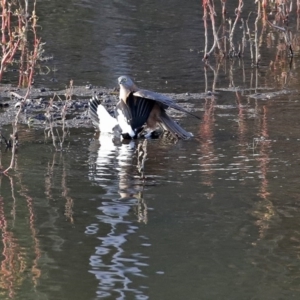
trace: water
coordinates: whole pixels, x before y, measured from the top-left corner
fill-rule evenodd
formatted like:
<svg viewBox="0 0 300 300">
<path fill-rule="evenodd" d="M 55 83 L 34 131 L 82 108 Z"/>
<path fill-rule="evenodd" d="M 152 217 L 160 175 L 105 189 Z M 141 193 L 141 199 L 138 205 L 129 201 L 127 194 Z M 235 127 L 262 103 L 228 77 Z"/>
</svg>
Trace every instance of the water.
<svg viewBox="0 0 300 300">
<path fill-rule="evenodd" d="M 262 67 L 253 70 L 248 56 L 243 60 L 225 60 L 218 67 L 202 69 L 203 28 L 200 2 L 193 1 L 187 5 L 177 2 L 154 2 L 143 4 L 133 1 L 73 1 L 72 5 L 63 2 L 45 1 L 38 4 L 47 52 L 54 54 L 54 60 L 48 63 L 60 69 L 55 73 L 37 76 L 37 85 L 62 87 L 73 77 L 75 84 L 91 83 L 113 87 L 118 76 L 126 73 L 135 77 L 142 86 L 164 92 L 201 92 L 215 88 L 217 96 L 201 99 L 192 97 L 188 105 L 203 118 L 199 120 L 178 114 L 177 118 L 185 129 L 194 133 L 195 139 L 175 142 L 166 138 L 126 142 L 112 141 L 108 136 L 94 136 L 94 129 L 72 129 L 63 152 L 55 152 L 50 140 L 45 142 L 44 132 L 32 128 L 20 127 L 20 142 L 15 171 L 1 178 L 0 210 L 1 250 L 0 287 L 1 299 L 250 299 L 297 299 L 299 295 L 299 244 L 300 240 L 298 183 L 299 179 L 299 120 L 298 77 L 299 62 L 297 52 L 290 71 L 286 59 L 269 64 L 276 53 L 275 48 L 262 47 Z M 2 151 L 1 164 L 6 167 L 10 160 L 10 152 Z M 4 127 L 3 131 L 6 135 L 11 127 Z M 58 83 L 49 82 L 54 75 Z"/>
<path fill-rule="evenodd" d="M 38 3 L 42 38 L 45 43 L 46 55 L 53 55 L 55 59 L 46 64 L 51 71 L 48 75 L 36 75 L 36 84 L 50 86 L 54 78 L 56 84 L 63 88 L 73 79 L 75 85 L 82 85 L 88 83 L 108 87 L 117 87 L 117 78 L 122 75 L 130 75 L 141 85 L 151 89 L 159 90 L 165 92 L 202 92 L 204 81 L 202 60 L 204 39 L 201 2 L 193 0 L 183 7 L 181 2 L 171 1 L 153 1 L 142 4 L 136 1 L 102 1 L 91 0 L 87 1 L 75 1 L 71 4 L 63 1 L 45 1 Z M 242 33 L 237 32 L 238 37 Z"/>
</svg>

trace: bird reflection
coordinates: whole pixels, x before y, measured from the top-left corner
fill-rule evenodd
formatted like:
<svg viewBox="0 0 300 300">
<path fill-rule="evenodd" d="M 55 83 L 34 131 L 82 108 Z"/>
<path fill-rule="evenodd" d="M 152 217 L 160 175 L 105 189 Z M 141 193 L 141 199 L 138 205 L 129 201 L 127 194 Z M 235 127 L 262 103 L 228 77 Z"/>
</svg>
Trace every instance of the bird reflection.
<svg viewBox="0 0 300 300">
<path fill-rule="evenodd" d="M 137 205 L 144 205 L 143 195 L 144 185 L 144 170 L 147 153 L 147 140 L 123 140 L 122 143 L 119 139 L 115 139 L 109 134 L 100 134 L 99 141 L 93 141 L 90 150 L 98 146 L 94 178 L 98 185 L 104 188 L 106 191 L 105 197 L 115 196 L 117 192 L 122 199 L 134 198 L 138 200 Z"/>
<path fill-rule="evenodd" d="M 124 250 L 128 237 L 136 232 L 138 228 L 134 222 L 140 222 L 147 223 L 147 207 L 143 198 L 144 180 L 144 168 L 147 152 L 147 140 L 130 140 L 125 143 L 118 140 L 114 140 L 110 134 L 100 134 L 99 141 L 93 141 L 90 146 L 91 155 L 90 166 L 90 180 L 95 183 L 103 189 L 100 205 L 97 207 L 99 212 L 96 216 L 98 222 L 90 224 L 86 229 L 86 234 L 92 235 L 97 233 L 97 240 L 101 242 L 95 248 L 95 252 L 90 258 L 91 271 L 99 281 L 98 297 L 114 296 L 117 299 L 125 299 L 128 294 L 132 294 L 136 296 L 146 297 L 141 289 L 131 288 L 132 276 L 144 276 L 142 271 L 141 266 L 147 266 L 141 253 L 128 252 Z M 132 211 L 136 212 L 132 218 Z M 95 157 L 95 149 L 97 154 Z"/>
</svg>

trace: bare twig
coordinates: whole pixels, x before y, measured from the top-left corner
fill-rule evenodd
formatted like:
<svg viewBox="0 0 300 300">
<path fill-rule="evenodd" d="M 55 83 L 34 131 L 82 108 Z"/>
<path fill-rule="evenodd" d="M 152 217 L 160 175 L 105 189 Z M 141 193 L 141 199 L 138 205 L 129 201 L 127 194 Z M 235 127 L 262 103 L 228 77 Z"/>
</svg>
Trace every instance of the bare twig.
<svg viewBox="0 0 300 300">
<path fill-rule="evenodd" d="M 239 2 L 238 6 L 235 11 L 235 13 L 236 17 L 234 22 L 231 28 L 229 36 L 230 48 L 230 56 L 236 56 L 236 53 L 233 41 L 233 37 L 236 26 L 237 23 L 240 18 L 240 17 L 242 10 L 244 3 L 243 5 L 243 0 L 239 0 Z"/>
<path fill-rule="evenodd" d="M 48 136 L 52 138 L 52 142 L 54 147 L 56 151 L 62 151 L 65 140 L 66 137 L 69 132 L 69 131 L 66 127 L 66 117 L 69 104 L 72 99 L 73 89 L 73 80 L 71 80 L 70 83 L 69 87 L 66 88 L 65 98 L 64 103 L 62 107 L 60 113 L 62 122 L 62 126 L 61 135 L 57 127 L 55 131 L 56 133 L 55 135 L 54 131 L 55 121 L 54 113 L 58 113 L 59 112 L 59 108 L 55 105 L 53 104 L 54 98 L 58 98 L 62 103 L 63 101 L 59 96 L 55 94 L 53 98 L 50 99 L 49 105 L 46 111 L 45 115 L 47 120 L 48 126 L 45 130 L 45 132 L 48 131 Z M 57 141 L 59 141 L 59 145 L 57 145 Z"/>
<path fill-rule="evenodd" d="M 273 24 L 269 21 L 268 20 L 268 24 L 272 27 L 282 32 L 284 36 L 286 44 L 289 50 L 291 58 L 292 56 L 293 58 L 293 53 L 292 44 L 287 30 L 286 29 L 286 28 L 278 26 Z"/>
</svg>

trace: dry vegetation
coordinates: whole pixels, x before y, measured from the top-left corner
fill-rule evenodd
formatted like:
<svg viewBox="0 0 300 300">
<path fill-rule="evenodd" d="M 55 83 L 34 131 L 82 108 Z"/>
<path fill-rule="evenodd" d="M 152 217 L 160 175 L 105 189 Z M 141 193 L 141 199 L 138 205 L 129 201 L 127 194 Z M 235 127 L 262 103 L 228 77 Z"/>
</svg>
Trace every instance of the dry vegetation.
<svg viewBox="0 0 300 300">
<path fill-rule="evenodd" d="M 260 49 L 263 39 L 268 37 L 264 35 L 268 27 L 272 28 L 273 32 L 269 30 L 270 35 L 274 35 L 276 32 L 280 34 L 279 39 L 284 41 L 284 48 L 288 57 L 293 58 L 293 49 L 299 47 L 298 37 L 298 33 L 293 34 L 290 28 L 290 15 L 294 13 L 297 17 L 297 26 L 298 28 L 300 9 L 300 1 L 284 0 L 253 0 L 253 11 L 245 11 L 244 8 L 245 1 L 241 0 L 236 1 L 237 5 L 234 12 L 227 11 L 227 7 L 234 1 L 228 0 L 221 0 L 221 9 L 222 19 L 221 24 L 217 24 L 216 18 L 217 14 L 216 9 L 216 4 L 214 0 L 203 0 L 203 16 L 205 32 L 204 62 L 208 65 L 210 57 L 214 54 L 219 59 L 238 57 L 245 56 L 245 49 L 248 45 L 253 66 L 259 66 L 261 58 L 260 53 Z"/>
<path fill-rule="evenodd" d="M 12 155 L 11 162 L 8 168 L 2 168 L 2 172 L 6 173 L 14 167 L 15 155 L 18 142 L 18 124 L 20 115 L 23 110 L 27 100 L 30 95 L 31 89 L 34 82 L 34 74 L 38 61 L 43 59 L 42 55 L 44 51 L 42 43 L 38 33 L 38 18 L 36 14 L 36 0 L 30 2 L 29 0 L 1 0 L 2 21 L 1 24 L 1 54 L 0 81 L 2 81 L 5 71 L 12 66 L 16 66 L 19 71 L 18 87 L 26 88 L 25 96 L 18 95 L 17 93 L 12 93 L 14 97 L 19 99 L 17 110 L 14 121 L 12 124 L 12 132 L 8 140 L 1 134 L 6 146 L 6 150 L 10 148 Z M 47 121 L 45 131 L 52 140 L 56 150 L 62 150 L 65 139 L 68 132 L 65 126 L 65 120 L 67 112 L 68 104 L 72 94 L 73 83 L 71 81 L 70 86 L 66 91 L 65 100 L 59 99 L 65 102 L 60 109 L 60 113 L 62 122 L 62 129 L 61 134 L 58 129 L 54 128 L 53 115 L 57 107 L 53 104 L 53 100 L 60 97 L 55 94 L 50 101 L 45 114 Z"/>
<path fill-rule="evenodd" d="M 29 0 L 19 1 L 13 0 L 9 1 L 5 0 L 1 0 L 2 21 L 1 24 L 1 45 L 2 51 L 1 55 L 0 80 L 2 80 L 4 72 L 6 71 L 7 67 L 13 64 L 19 64 L 19 86 L 27 87 L 27 91 L 25 96 L 20 102 L 19 108 L 16 114 L 15 119 L 12 125 L 12 133 L 10 136 L 10 142 L 5 144 L 7 146 L 11 145 L 12 158 L 9 167 L 3 170 L 3 173 L 7 173 L 14 165 L 15 156 L 17 144 L 18 121 L 23 105 L 30 93 L 31 86 L 33 82 L 35 65 L 42 52 L 42 45 L 41 40 L 38 36 L 37 31 L 37 23 L 38 19 L 36 13 L 36 1 L 33 2 L 33 6 L 31 10 L 29 8 Z"/>
</svg>

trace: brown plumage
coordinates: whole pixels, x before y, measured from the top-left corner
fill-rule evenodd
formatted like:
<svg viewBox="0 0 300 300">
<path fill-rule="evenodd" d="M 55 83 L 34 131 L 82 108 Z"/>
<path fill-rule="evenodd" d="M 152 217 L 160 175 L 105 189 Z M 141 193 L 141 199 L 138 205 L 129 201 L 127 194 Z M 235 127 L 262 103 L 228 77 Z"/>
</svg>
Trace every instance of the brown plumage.
<svg viewBox="0 0 300 300">
<path fill-rule="evenodd" d="M 119 103 L 118 101 L 116 108 L 116 116 L 120 127 L 121 127 L 123 136 L 127 136 L 131 138 L 136 138 L 143 129 L 146 123 L 148 132 L 155 130 L 158 124 L 164 131 L 170 132 L 174 136 L 183 139 L 187 139 L 193 136 L 193 134 L 185 130 L 167 115 L 166 110 L 169 107 L 194 116 L 194 117 L 199 118 L 177 104 L 173 102 L 173 100 L 166 96 L 158 93 L 138 88 L 128 76 L 122 76 L 117 79 L 120 86 Z"/>
</svg>

